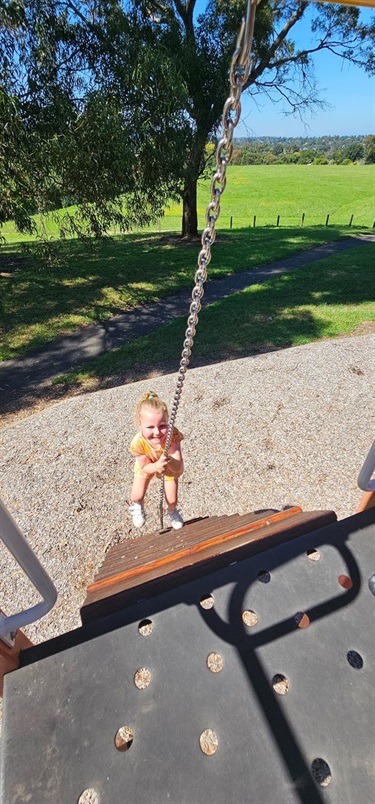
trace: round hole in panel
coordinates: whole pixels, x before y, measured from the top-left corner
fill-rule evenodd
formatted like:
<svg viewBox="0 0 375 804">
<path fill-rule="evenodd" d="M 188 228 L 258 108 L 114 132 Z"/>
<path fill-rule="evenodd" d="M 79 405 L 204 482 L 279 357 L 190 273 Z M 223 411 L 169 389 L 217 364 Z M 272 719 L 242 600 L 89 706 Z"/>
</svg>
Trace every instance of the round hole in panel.
<svg viewBox="0 0 375 804">
<path fill-rule="evenodd" d="M 341 575 L 338 577 L 338 581 L 339 585 L 345 589 L 351 589 L 353 585 L 353 583 L 350 577 L 346 575 Z"/>
<path fill-rule="evenodd" d="M 321 557 L 319 550 L 318 550 L 315 548 L 309 548 L 311 549 L 307 550 L 307 556 L 310 560 L 314 561 L 318 561 Z"/>
<path fill-rule="evenodd" d="M 87 788 L 82 792 L 77 801 L 77 804 L 99 804 L 100 801 L 98 793 L 92 788 Z"/>
<path fill-rule="evenodd" d="M 294 616 L 294 620 L 296 624 L 299 628 L 304 629 L 308 628 L 310 624 L 310 620 L 308 616 L 305 612 L 297 612 Z"/>
<path fill-rule="evenodd" d="M 142 667 L 137 670 L 134 676 L 134 682 L 137 688 L 141 690 L 146 689 L 149 685 L 151 681 L 152 676 L 150 671 L 148 668 Z"/>
<path fill-rule="evenodd" d="M 140 635 L 144 636 L 148 636 L 152 633 L 154 629 L 154 625 L 155 625 L 153 621 L 149 619 L 144 619 L 139 623 L 138 628 Z"/>
<path fill-rule="evenodd" d="M 316 783 L 323 787 L 327 786 L 331 783 L 332 779 L 331 769 L 328 764 L 323 758 L 317 758 L 312 761 L 311 767 L 312 775 Z"/>
<path fill-rule="evenodd" d="M 214 607 L 214 598 L 212 594 L 208 594 L 201 597 L 200 601 L 200 605 L 203 609 L 208 610 Z"/>
<path fill-rule="evenodd" d="M 368 583 L 369 589 L 371 593 L 375 596 L 375 574 L 374 572 L 370 578 L 369 577 Z"/>
<path fill-rule="evenodd" d="M 265 584 L 269 583 L 271 579 L 271 575 L 270 572 L 263 569 L 259 571 L 257 575 L 258 579 L 260 582 Z"/>
<path fill-rule="evenodd" d="M 205 729 L 201 734 L 199 739 L 201 751 L 208 756 L 212 756 L 217 752 L 219 743 L 217 735 L 215 731 L 211 729 Z"/>
<path fill-rule="evenodd" d="M 280 695 L 286 695 L 289 690 L 289 680 L 285 675 L 281 674 L 275 674 L 272 680 L 272 685 L 275 692 Z"/>
<path fill-rule="evenodd" d="M 350 665 L 353 669 L 362 669 L 364 664 L 362 656 L 356 651 L 354 650 L 350 650 L 347 654 L 347 660 Z"/>
<path fill-rule="evenodd" d="M 115 736 L 115 745 L 118 750 L 122 752 L 126 751 L 130 748 L 132 744 L 134 739 L 134 735 L 132 729 L 128 724 L 119 728 Z"/>
<path fill-rule="evenodd" d="M 217 652 L 213 652 L 208 655 L 207 660 L 207 665 L 209 670 L 214 673 L 219 673 L 223 669 L 224 663 L 223 657 Z"/>
<path fill-rule="evenodd" d="M 258 616 L 255 611 L 249 610 L 244 610 L 242 613 L 242 620 L 244 624 L 250 627 L 252 627 L 256 625 L 258 621 Z"/>
</svg>

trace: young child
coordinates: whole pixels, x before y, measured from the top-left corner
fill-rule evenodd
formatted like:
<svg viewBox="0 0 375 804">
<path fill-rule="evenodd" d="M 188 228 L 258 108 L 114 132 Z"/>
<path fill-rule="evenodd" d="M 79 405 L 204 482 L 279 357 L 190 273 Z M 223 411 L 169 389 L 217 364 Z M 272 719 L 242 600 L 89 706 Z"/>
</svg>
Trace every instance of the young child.
<svg viewBox="0 0 375 804">
<path fill-rule="evenodd" d="M 168 410 L 166 405 L 154 391 L 143 394 L 136 407 L 135 414 L 135 423 L 139 430 L 130 445 L 130 451 L 136 458 L 134 470 L 134 477 L 131 495 L 131 503 L 129 510 L 135 527 L 142 527 L 145 521 L 143 502 L 150 480 L 156 475 L 159 479 L 165 471 L 165 494 L 170 521 L 173 528 L 178 529 L 183 526 L 183 519 L 177 507 L 178 493 L 178 479 L 183 473 L 183 462 L 180 444 L 184 436 L 174 426 L 168 457 L 163 454 L 168 428 Z"/>
</svg>

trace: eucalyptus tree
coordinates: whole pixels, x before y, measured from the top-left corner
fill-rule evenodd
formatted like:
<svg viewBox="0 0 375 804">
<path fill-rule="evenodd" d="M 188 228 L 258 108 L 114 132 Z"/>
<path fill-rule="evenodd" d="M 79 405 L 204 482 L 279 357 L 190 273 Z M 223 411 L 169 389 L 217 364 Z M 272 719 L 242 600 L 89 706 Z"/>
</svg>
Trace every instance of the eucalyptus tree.
<svg viewBox="0 0 375 804">
<path fill-rule="evenodd" d="M 48 210 L 73 201 L 78 205 L 75 216 L 68 216 L 69 227 L 100 234 L 115 221 L 122 228 L 156 219 L 169 198 L 182 200 L 182 236 L 197 236 L 197 181 L 204 171 L 210 152 L 206 143 L 214 143 L 219 133 L 221 113 L 228 91 L 228 71 L 241 16 L 245 10 L 245 0 L 37 0 L 0 0 L 0 103 L 0 222 L 12 217 L 22 229 L 31 225 L 31 213 L 37 209 Z M 257 10 L 251 68 L 246 88 L 255 98 L 265 93 L 282 101 L 286 112 L 301 114 L 322 103 L 314 82 L 313 55 L 326 49 L 370 72 L 374 72 L 374 24 L 363 24 L 358 8 L 327 4 L 312 4 L 305 1 L 260 0 Z M 295 44 L 295 33 L 308 12 L 311 19 L 311 45 L 301 48 Z"/>
<path fill-rule="evenodd" d="M 282 0 L 260 0 L 257 9 L 252 54 L 252 65 L 245 89 L 256 98 L 266 94 L 274 101 L 281 101 L 285 113 L 300 115 L 302 120 L 307 110 L 325 106 L 325 101 L 320 99 L 314 76 L 314 56 L 321 51 L 329 51 L 342 59 L 373 73 L 375 65 L 374 46 L 375 22 L 364 24 L 358 7 Z M 155 24 L 165 31 L 174 31 L 177 19 L 179 34 L 177 42 L 174 32 L 170 42 L 164 32 L 164 40 L 184 84 L 187 101 L 185 109 L 190 126 L 190 141 L 184 156 L 180 191 L 183 202 L 182 235 L 197 235 L 197 181 L 204 170 L 206 159 L 205 145 L 209 139 L 214 140 L 219 130 L 221 113 L 228 91 L 228 73 L 240 17 L 245 13 L 245 3 L 241 0 L 208 0 L 202 12 L 202 4 L 194 0 L 144 0 Z M 311 44 L 305 47 L 297 47 L 294 37 L 306 15 L 310 16 Z M 195 13 L 199 5 L 201 14 Z"/>
<path fill-rule="evenodd" d="M 1 24 L 0 49 L 0 223 L 13 218 L 21 231 L 35 229 L 34 212 L 50 212 L 62 206 L 75 205 L 56 217 L 62 235 L 73 232 L 100 235 L 114 224 L 124 229 L 150 222 L 160 216 L 167 201 L 175 194 L 180 172 L 180 155 L 186 147 L 188 127 L 184 110 L 183 84 L 175 79 L 169 53 L 164 51 L 162 38 L 149 17 L 135 7 L 124 8 L 117 0 L 72 3 L 68 0 L 13 0 L 0 3 Z"/>
</svg>

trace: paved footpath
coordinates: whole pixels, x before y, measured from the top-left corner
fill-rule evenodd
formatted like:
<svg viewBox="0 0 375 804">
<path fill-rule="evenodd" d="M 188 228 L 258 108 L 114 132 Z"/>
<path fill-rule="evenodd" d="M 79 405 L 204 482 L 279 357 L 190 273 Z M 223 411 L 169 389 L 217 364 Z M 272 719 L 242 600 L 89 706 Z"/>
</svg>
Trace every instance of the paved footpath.
<svg viewBox="0 0 375 804">
<path fill-rule="evenodd" d="M 166 297 L 157 302 L 141 305 L 126 313 L 84 328 L 75 333 L 59 338 L 48 345 L 29 352 L 24 358 L 13 359 L 0 363 L 0 399 L 5 403 L 25 391 L 34 389 L 41 384 L 82 365 L 90 360 L 151 332 L 174 319 L 188 313 L 188 309 L 191 299 L 191 287 L 172 296 Z M 248 270 L 216 280 L 209 281 L 205 287 L 204 303 L 208 304 L 225 298 L 229 295 L 287 272 L 303 268 L 315 262 L 370 242 L 375 242 L 375 235 L 369 234 L 327 243 L 257 269 Z M 2 405 L 0 401 L 0 413 Z"/>
</svg>

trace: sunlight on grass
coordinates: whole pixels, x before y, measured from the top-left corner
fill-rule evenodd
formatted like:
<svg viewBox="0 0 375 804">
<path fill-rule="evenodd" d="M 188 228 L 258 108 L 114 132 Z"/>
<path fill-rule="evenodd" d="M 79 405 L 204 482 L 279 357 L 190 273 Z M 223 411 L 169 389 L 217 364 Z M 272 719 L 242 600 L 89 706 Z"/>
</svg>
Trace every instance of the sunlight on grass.
<svg viewBox="0 0 375 804">
<path fill-rule="evenodd" d="M 28 328 L 27 333 L 21 332 L 15 337 L 11 349 L 5 340 L 2 350 L 5 355 L 4 359 L 10 359 L 13 355 L 14 350 L 22 351 L 22 348 L 26 345 L 28 349 L 36 348 L 45 344 L 45 332 L 46 326 L 52 337 L 56 337 L 63 332 L 70 333 L 75 331 L 87 321 L 83 317 L 77 316 L 70 316 L 68 319 L 50 318 L 42 325 L 36 324 L 32 325 Z"/>
<path fill-rule="evenodd" d="M 40 346 L 67 332 L 126 311 L 137 305 L 157 300 L 192 286 L 200 247 L 198 242 L 183 244 L 173 236 L 166 246 L 165 239 L 156 235 L 146 238 L 129 235 L 115 238 L 88 250 L 75 240 L 57 245 L 63 259 L 53 267 L 36 265 L 32 262 L 23 262 L 7 275 L 1 277 L 1 309 L 2 345 L 0 349 L 0 360 L 20 356 L 36 345 Z M 220 233 L 215 244 L 209 269 L 209 279 L 218 278 L 280 259 L 347 234 L 346 229 L 318 227 L 302 229 L 252 229 L 234 232 L 228 231 Z M 12 259 L 16 253 L 15 246 L 2 247 L 1 255 Z"/>
<path fill-rule="evenodd" d="M 95 281 L 96 277 L 92 276 L 88 276 L 84 277 L 76 277 L 72 278 L 60 279 L 59 283 L 61 287 L 73 287 L 89 285 L 94 281 Z"/>
<path fill-rule="evenodd" d="M 217 226 L 218 231 L 228 228 L 232 217 L 234 229 L 253 225 L 253 217 L 256 216 L 258 225 L 275 227 L 278 214 L 281 226 L 293 227 L 300 224 L 305 212 L 305 226 L 324 225 L 328 213 L 331 225 L 347 226 L 352 215 L 354 227 L 372 227 L 373 217 L 371 201 L 374 193 L 375 165 L 251 165 L 245 166 L 229 166 L 227 170 L 228 181 L 221 204 L 221 213 Z M 143 237 L 145 232 L 179 232 L 181 228 L 182 204 L 171 203 L 160 220 L 143 231 Z M 54 238 L 58 237 L 58 224 L 66 213 L 73 214 L 77 207 L 72 207 L 62 210 L 57 210 L 50 216 L 42 216 L 47 237 Z M 198 196 L 197 203 L 200 228 L 204 225 L 205 211 L 210 198 L 210 179 L 198 182 Z M 29 235 L 19 235 L 12 222 L 6 222 L 0 231 L 9 243 L 31 243 L 35 238 Z M 34 220 L 40 225 L 41 216 L 36 215 Z M 119 234 L 114 230 L 110 234 Z"/>
<path fill-rule="evenodd" d="M 353 333 L 362 323 L 375 321 L 375 273 L 373 269 L 374 245 L 367 245 L 325 260 L 298 271 L 292 272 L 251 287 L 202 309 L 193 352 L 192 366 L 253 354 L 272 348 L 283 348 Z M 160 356 L 159 372 L 165 364 L 169 370 L 178 369 L 179 355 L 186 323 L 186 318 L 181 318 L 148 335 L 94 361 L 89 365 L 58 379 L 58 383 L 83 385 L 92 377 L 105 377 L 121 372 L 123 382 L 144 376 L 155 367 L 155 354 Z M 336 280 L 339 265 L 341 278 Z"/>
<path fill-rule="evenodd" d="M 0 360 L 21 356 L 36 345 L 47 344 L 60 335 L 129 310 L 137 305 L 157 300 L 192 286 L 200 247 L 199 241 L 184 244 L 172 233 L 180 231 L 182 207 L 173 203 L 155 226 L 126 235 L 115 234 L 104 242 L 91 240 L 89 246 L 76 239 L 55 242 L 55 261 L 48 265 L 23 254 L 22 246 L 28 243 L 31 249 L 35 238 L 17 233 L 12 223 L 8 221 L 1 231 L 9 241 L 0 247 L 2 261 L 0 322 L 2 341 Z M 312 247 L 371 228 L 373 224 L 371 203 L 375 179 L 375 166 L 297 166 L 276 165 L 228 167 L 228 183 L 222 200 L 217 237 L 209 269 L 209 279 L 215 279 L 247 269 L 253 269 Z M 210 190 L 210 181 L 200 181 L 198 194 L 199 222 L 202 227 Z M 48 237 L 57 238 L 58 220 L 67 212 L 75 212 L 73 207 L 68 210 L 57 210 L 50 219 L 43 219 Z M 325 291 L 317 288 L 315 300 L 323 301 Z M 340 282 L 341 266 L 337 263 L 336 276 Z M 330 214 L 330 226 L 324 226 L 326 214 Z M 301 212 L 305 213 L 305 227 L 301 226 Z M 347 223 L 353 214 L 354 222 L 350 229 Z M 277 215 L 281 216 L 280 227 L 276 227 Z M 253 227 L 254 214 L 258 225 Z M 15 260 L 8 271 L 8 262 Z"/>
<path fill-rule="evenodd" d="M 161 290 L 157 283 L 153 282 L 132 282 L 128 284 L 128 289 L 130 290 L 145 292 L 155 292 L 157 293 Z"/>
</svg>

